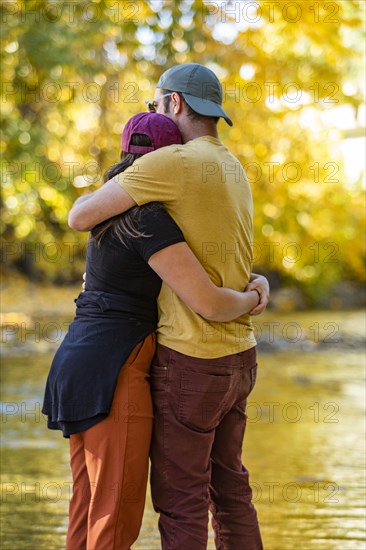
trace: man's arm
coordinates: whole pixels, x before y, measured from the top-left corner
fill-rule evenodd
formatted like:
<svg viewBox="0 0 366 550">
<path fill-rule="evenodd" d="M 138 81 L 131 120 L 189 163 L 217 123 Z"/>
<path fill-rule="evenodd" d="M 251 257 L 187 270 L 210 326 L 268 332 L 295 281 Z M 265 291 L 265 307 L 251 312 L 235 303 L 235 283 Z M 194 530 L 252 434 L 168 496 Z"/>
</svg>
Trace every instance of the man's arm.
<svg viewBox="0 0 366 550">
<path fill-rule="evenodd" d="M 151 152 L 138 159 L 123 172 L 117 175 L 95 192 L 91 194 L 85 202 L 75 204 L 69 213 L 69 224 L 71 228 L 81 231 L 88 231 L 99 223 L 116 215 L 125 212 L 137 204 L 141 205 L 155 201 L 167 204 L 179 201 L 184 189 L 185 176 L 179 146 L 169 146 Z"/>
<path fill-rule="evenodd" d="M 130 195 L 116 182 L 112 179 L 106 183 L 98 190 L 90 194 L 83 196 L 76 200 L 72 208 L 69 213 L 68 224 L 72 229 L 80 231 L 88 231 L 101 222 L 123 212 L 128 210 L 136 204 Z"/>
<path fill-rule="evenodd" d="M 89 193 L 89 194 L 84 195 L 77 198 L 74 203 L 73 208 L 75 205 L 79 205 L 87 200 L 88 200 L 92 197 L 93 193 Z"/>
</svg>

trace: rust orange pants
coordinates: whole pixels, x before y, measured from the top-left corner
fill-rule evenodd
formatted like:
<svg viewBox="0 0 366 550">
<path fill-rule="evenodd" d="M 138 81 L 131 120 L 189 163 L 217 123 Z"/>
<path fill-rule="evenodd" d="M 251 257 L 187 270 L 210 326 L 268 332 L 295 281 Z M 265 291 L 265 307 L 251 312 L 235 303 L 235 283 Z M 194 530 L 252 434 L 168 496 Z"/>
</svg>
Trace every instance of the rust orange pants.
<svg viewBox="0 0 366 550">
<path fill-rule="evenodd" d="M 70 502 L 69 521 L 66 545 L 66 550 L 129 550 L 139 535 L 144 510 L 148 472 L 148 461 L 153 418 L 149 379 L 149 371 L 156 344 L 155 334 L 151 334 L 136 346 L 121 369 L 116 388 L 110 413 L 107 418 L 83 432 L 70 436 L 71 465 L 73 480 L 73 495 Z"/>
</svg>

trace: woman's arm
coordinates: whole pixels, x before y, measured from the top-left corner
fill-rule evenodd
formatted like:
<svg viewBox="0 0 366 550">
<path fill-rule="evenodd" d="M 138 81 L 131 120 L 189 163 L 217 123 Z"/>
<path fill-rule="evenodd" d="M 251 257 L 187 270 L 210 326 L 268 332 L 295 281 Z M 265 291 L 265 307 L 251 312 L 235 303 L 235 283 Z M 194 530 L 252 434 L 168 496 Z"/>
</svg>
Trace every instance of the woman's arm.
<svg viewBox="0 0 366 550">
<path fill-rule="evenodd" d="M 259 296 L 257 291 L 240 292 L 227 288 L 218 287 L 212 282 L 207 273 L 191 250 L 185 242 L 181 242 L 162 249 L 151 256 L 148 262 L 150 266 L 162 279 L 183 301 L 192 310 L 208 320 L 223 322 L 233 320 L 255 308 L 259 301 Z"/>
</svg>

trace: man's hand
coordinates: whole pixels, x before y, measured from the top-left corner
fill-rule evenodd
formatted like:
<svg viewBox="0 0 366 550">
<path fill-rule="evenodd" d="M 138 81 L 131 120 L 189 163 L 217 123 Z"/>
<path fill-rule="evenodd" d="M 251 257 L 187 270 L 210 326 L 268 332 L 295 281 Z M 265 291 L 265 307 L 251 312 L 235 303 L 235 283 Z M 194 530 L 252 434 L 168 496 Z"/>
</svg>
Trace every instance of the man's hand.
<svg viewBox="0 0 366 550">
<path fill-rule="evenodd" d="M 258 315 L 262 313 L 266 308 L 268 304 L 269 300 L 270 289 L 268 280 L 264 276 L 257 274 L 252 273 L 250 279 L 250 281 L 245 290 L 248 291 L 253 290 L 257 290 L 260 295 L 260 300 L 258 305 L 254 309 L 249 312 L 250 315 Z"/>
</svg>

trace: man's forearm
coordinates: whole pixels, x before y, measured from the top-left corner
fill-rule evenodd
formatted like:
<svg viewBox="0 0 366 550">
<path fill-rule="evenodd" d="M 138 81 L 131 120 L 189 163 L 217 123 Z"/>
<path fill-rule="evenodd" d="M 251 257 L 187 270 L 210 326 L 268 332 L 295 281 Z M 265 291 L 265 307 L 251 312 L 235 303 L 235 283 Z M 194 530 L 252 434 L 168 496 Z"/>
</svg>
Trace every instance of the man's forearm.
<svg viewBox="0 0 366 550">
<path fill-rule="evenodd" d="M 71 209 L 72 210 L 75 206 L 84 202 L 92 197 L 94 193 L 93 192 L 82 196 L 81 196 L 77 199 L 75 201 Z"/>
<path fill-rule="evenodd" d="M 71 228 L 80 231 L 88 231 L 103 221 L 128 210 L 136 204 L 128 193 L 117 183 L 111 180 L 99 189 L 91 194 L 85 195 L 76 200 L 69 214 L 68 223 Z"/>
<path fill-rule="evenodd" d="M 79 197 L 74 203 L 69 213 L 68 220 L 68 225 L 74 229 L 80 230 L 76 227 L 74 227 L 74 222 L 75 216 L 77 219 L 78 213 L 78 206 L 79 206 L 92 198 L 95 192 L 94 192 Z M 92 227 L 82 230 L 88 230 L 92 228 L 93 226 Z"/>
</svg>

